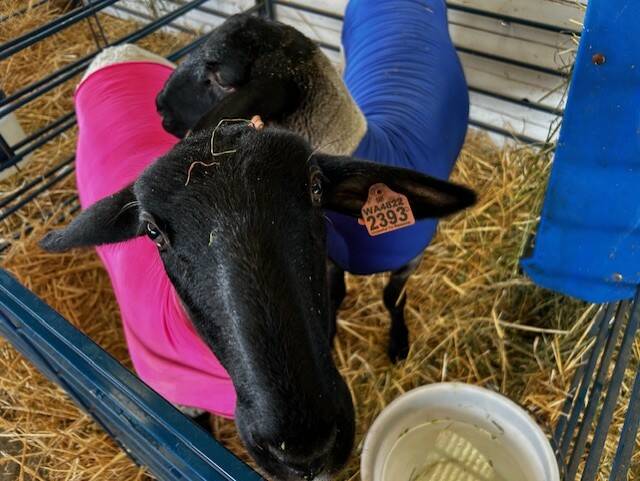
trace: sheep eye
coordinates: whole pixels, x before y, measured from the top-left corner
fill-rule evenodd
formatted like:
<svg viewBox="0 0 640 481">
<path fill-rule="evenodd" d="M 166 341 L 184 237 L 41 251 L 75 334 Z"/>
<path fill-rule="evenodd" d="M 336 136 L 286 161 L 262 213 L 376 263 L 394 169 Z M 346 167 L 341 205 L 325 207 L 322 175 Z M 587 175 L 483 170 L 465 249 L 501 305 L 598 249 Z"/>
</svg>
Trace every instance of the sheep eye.
<svg viewBox="0 0 640 481">
<path fill-rule="evenodd" d="M 164 237 L 161 232 L 156 225 L 150 222 L 147 222 L 146 227 L 146 233 L 149 238 L 154 241 L 159 250 L 163 250 L 166 246 L 166 241 Z"/>
<path fill-rule="evenodd" d="M 225 84 L 224 80 L 223 80 L 219 71 L 215 71 L 212 75 L 213 79 L 218 86 L 219 87 L 224 91 L 230 91 L 234 90 L 234 87 L 230 85 Z"/>
<path fill-rule="evenodd" d="M 146 225 L 147 235 L 150 239 L 154 240 L 158 237 L 160 236 L 160 232 L 157 227 L 153 224 L 148 222 Z"/>
<path fill-rule="evenodd" d="M 323 190 L 321 177 L 319 173 L 315 173 L 317 174 L 312 175 L 310 185 L 310 194 L 312 202 L 315 206 L 319 206 L 321 203 Z"/>
</svg>

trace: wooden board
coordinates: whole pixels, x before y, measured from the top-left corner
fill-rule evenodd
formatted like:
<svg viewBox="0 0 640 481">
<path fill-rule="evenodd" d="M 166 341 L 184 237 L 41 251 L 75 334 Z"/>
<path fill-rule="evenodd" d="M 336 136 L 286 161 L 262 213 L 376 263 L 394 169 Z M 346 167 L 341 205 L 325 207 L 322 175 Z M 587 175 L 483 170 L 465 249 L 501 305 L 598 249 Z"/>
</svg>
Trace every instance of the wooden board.
<svg viewBox="0 0 640 481">
<path fill-rule="evenodd" d="M 448 0 L 448 4 L 452 7 L 458 6 L 469 7 L 507 16 L 525 19 L 571 30 L 580 31 L 586 5 L 586 0 Z"/>
</svg>

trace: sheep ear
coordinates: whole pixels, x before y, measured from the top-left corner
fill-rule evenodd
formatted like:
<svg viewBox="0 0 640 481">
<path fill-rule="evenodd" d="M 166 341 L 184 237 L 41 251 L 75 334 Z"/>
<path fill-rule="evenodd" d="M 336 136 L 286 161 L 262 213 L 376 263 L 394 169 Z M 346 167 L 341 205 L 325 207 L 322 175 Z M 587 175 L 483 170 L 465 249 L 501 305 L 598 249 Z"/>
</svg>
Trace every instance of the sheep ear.
<svg viewBox="0 0 640 481">
<path fill-rule="evenodd" d="M 78 216 L 65 228 L 49 232 L 40 240 L 40 246 L 47 251 L 60 252 L 73 248 L 99 245 L 113 243 L 128 240 L 141 234 L 139 215 L 139 210 L 133 190 L 133 184 L 120 191 L 99 201 L 84 211 Z"/>
<path fill-rule="evenodd" d="M 357 218 L 361 216 L 361 210 L 368 197 L 369 189 L 374 184 L 383 183 L 392 190 L 406 196 L 416 219 L 443 217 L 457 212 L 474 204 L 476 200 L 476 194 L 469 188 L 406 169 L 388 166 L 366 161 L 345 157 L 319 155 L 315 157 L 326 181 L 323 191 L 323 203 L 325 208 Z"/>
</svg>

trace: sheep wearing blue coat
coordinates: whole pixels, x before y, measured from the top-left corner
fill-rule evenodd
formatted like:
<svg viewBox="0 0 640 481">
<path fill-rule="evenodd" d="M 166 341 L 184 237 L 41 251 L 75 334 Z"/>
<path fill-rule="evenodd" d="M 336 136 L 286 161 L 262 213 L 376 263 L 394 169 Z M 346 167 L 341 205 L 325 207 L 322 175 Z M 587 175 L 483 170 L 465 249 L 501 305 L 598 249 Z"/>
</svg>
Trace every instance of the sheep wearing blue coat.
<svg viewBox="0 0 640 481">
<path fill-rule="evenodd" d="M 441 179 L 448 179 L 462 147 L 468 125 L 469 101 L 468 90 L 461 64 L 449 35 L 446 6 L 444 0 L 351 0 L 346 10 L 342 38 L 345 66 L 343 80 L 320 49 L 291 27 L 246 16 L 234 17 L 214 32 L 208 41 L 176 70 L 156 100 L 165 128 L 179 137 L 217 123 L 224 118 L 260 116 L 270 125 L 281 126 L 300 134 L 321 152 L 354 156 L 387 165 L 411 169 Z M 345 295 L 344 273 L 369 274 L 392 271 L 383 299 L 392 319 L 389 353 L 392 359 L 405 358 L 408 352 L 408 334 L 404 320 L 404 297 L 399 299 L 408 278 L 415 269 L 436 231 L 437 219 L 418 220 L 415 224 L 373 237 L 363 225 L 351 216 L 327 210 L 328 272 L 334 313 Z"/>
</svg>

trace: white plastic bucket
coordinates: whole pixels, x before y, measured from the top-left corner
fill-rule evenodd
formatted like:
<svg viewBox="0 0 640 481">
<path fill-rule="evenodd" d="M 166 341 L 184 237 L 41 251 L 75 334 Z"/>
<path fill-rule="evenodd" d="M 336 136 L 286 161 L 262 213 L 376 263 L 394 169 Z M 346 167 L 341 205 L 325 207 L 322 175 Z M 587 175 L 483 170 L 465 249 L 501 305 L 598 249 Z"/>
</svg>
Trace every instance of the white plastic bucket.
<svg viewBox="0 0 640 481">
<path fill-rule="evenodd" d="M 402 395 L 385 408 L 373 424 L 366 437 L 361 458 L 361 481 L 409 481 L 429 454 L 429 441 L 446 425 L 466 426 L 469 441 L 475 438 L 473 443 L 491 463 L 501 478 L 508 481 L 560 481 L 558 466 L 549 442 L 542 430 L 524 410 L 502 395 L 480 387 L 458 383 L 442 383 L 420 387 Z M 479 431 L 475 436 L 473 430 Z"/>
</svg>

